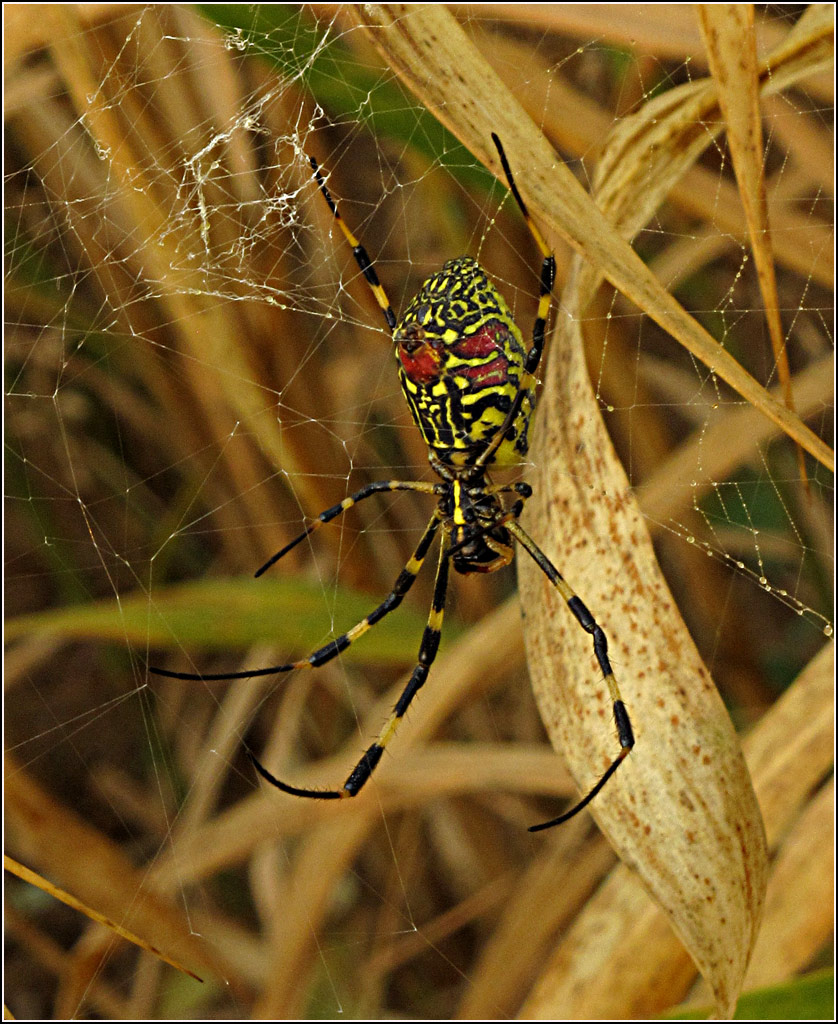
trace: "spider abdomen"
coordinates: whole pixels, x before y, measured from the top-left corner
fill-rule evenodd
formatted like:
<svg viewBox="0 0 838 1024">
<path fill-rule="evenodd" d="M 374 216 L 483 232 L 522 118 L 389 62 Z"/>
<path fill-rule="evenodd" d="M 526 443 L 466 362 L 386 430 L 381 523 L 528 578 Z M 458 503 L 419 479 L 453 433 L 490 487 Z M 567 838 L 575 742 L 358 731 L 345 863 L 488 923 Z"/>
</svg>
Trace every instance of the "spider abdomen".
<svg viewBox="0 0 838 1024">
<path fill-rule="evenodd" d="M 425 442 L 440 461 L 451 466 L 472 466 L 504 423 L 521 384 L 525 371 L 526 354 L 522 336 L 504 299 L 475 260 L 465 256 L 447 262 L 440 271 L 426 279 L 393 332 L 402 389 Z M 526 456 L 533 395 L 527 390 L 516 417 L 489 462 L 508 465 L 519 462 Z"/>
</svg>

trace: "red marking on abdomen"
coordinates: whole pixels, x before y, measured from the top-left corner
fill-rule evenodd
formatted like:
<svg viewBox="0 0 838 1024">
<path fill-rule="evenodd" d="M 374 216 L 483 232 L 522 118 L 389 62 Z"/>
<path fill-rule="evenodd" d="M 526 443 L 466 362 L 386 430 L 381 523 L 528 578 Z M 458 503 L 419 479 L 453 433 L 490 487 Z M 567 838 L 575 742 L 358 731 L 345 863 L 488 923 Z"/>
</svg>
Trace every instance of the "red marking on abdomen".
<svg viewBox="0 0 838 1024">
<path fill-rule="evenodd" d="M 504 357 L 499 357 L 488 363 L 475 366 L 467 366 L 458 368 L 458 372 L 482 385 L 489 385 L 500 384 L 508 379 L 508 360 Z"/>
<path fill-rule="evenodd" d="M 399 346 L 398 356 L 405 373 L 409 380 L 418 384 L 424 384 L 440 377 L 440 358 L 431 345 L 425 344 L 412 353 L 407 352 L 403 346 Z"/>
<path fill-rule="evenodd" d="M 498 333 L 505 333 L 504 329 L 498 325 L 486 325 L 478 332 L 459 341 L 452 347 L 452 351 L 460 358 L 468 359 L 488 356 L 495 352 L 502 352 L 502 346 L 498 342 Z"/>
</svg>

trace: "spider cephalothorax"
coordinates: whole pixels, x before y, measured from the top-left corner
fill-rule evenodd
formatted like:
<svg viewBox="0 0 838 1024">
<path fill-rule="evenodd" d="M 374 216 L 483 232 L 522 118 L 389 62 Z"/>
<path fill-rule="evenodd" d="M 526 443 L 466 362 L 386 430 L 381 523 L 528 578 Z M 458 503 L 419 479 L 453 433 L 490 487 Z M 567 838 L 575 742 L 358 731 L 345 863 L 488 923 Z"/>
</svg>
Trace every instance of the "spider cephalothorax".
<svg viewBox="0 0 838 1024">
<path fill-rule="evenodd" d="M 526 483 L 495 485 L 486 480 L 487 466 L 518 464 L 527 452 L 537 369 L 541 357 L 555 271 L 554 258 L 519 194 L 499 138 L 492 135 L 508 185 L 542 254 L 539 302 L 529 351 L 505 301 L 475 259 L 465 256 L 450 261 L 425 281 L 398 321 L 367 253 L 343 221 L 313 158 L 311 163 L 316 180 L 392 332 L 401 386 L 429 452 L 429 461 L 440 482 L 388 480 L 371 483 L 320 514 L 301 534 L 270 558 L 256 573 L 258 577 L 312 532 L 374 494 L 404 490 L 436 496 L 437 503 L 423 535 L 387 597 L 357 625 L 300 661 L 232 673 L 192 674 L 153 668 L 151 672 L 183 680 L 236 679 L 314 668 L 334 658 L 400 604 L 416 580 L 435 537 L 440 536 L 438 564 L 430 613 L 421 641 L 416 665 L 388 721 L 339 790 L 318 790 L 294 787 L 277 779 L 248 751 L 259 775 L 287 794 L 314 799 L 354 797 L 368 780 L 417 692 L 423 685 L 439 648 L 450 564 L 461 575 L 492 572 L 512 563 L 516 540 L 536 562 L 583 629 L 592 636 L 594 652 L 610 692 L 621 749 L 608 769 L 583 799 L 569 811 L 532 829 L 543 829 L 563 822 L 587 805 L 611 777 L 635 744 L 632 728 L 609 662 L 605 633 L 548 558 L 517 522 L 531 489 Z"/>
<path fill-rule="evenodd" d="M 525 501 L 533 491 L 526 483 L 518 483 L 500 492 L 518 494 L 518 500 L 508 511 L 502 504 L 500 494 L 488 486 L 481 472 L 464 483 L 457 478 L 452 479 L 442 491 L 439 500 L 438 511 L 442 519 L 443 529 L 450 533 L 451 543 L 449 554 L 454 569 L 462 575 L 493 572 L 510 564 L 514 557 L 514 547 L 512 537 L 504 524 L 509 519 L 518 517 Z"/>
</svg>

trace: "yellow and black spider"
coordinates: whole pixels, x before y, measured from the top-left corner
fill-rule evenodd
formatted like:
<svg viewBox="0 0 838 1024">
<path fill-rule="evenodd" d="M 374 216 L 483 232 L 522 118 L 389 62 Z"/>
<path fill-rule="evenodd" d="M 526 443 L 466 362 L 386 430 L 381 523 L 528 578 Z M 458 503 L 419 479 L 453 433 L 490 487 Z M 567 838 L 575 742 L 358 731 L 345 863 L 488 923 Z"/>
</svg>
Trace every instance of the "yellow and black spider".
<svg viewBox="0 0 838 1024">
<path fill-rule="evenodd" d="M 582 601 L 517 521 L 532 490 L 528 484 L 495 485 L 486 482 L 488 467 L 519 464 L 527 454 L 538 364 L 541 358 L 555 272 L 554 258 L 520 195 L 499 138 L 492 134 L 510 190 L 543 257 L 539 301 L 529 352 L 507 304 L 475 260 L 466 256 L 451 260 L 425 281 L 399 322 L 366 251 L 345 224 L 314 159 L 310 158 L 314 177 L 391 330 L 401 386 L 416 423 L 429 450 L 429 462 L 441 483 L 391 480 L 371 483 L 320 514 L 301 534 L 276 553 L 255 574 L 257 578 L 322 525 L 374 494 L 402 490 L 433 494 L 438 501 L 421 540 L 384 601 L 353 628 L 300 661 L 233 673 L 191 674 L 151 668 L 155 674 L 183 680 L 232 680 L 318 667 L 339 654 L 400 604 L 416 579 L 436 535 L 440 534 L 439 557 L 431 609 L 420 645 L 416 667 L 378 738 L 368 747 L 340 790 L 302 789 L 279 781 L 248 751 L 255 768 L 265 780 L 288 794 L 313 799 L 336 799 L 355 796 L 370 777 L 417 692 L 425 682 L 439 646 L 450 564 L 460 574 L 493 572 L 510 564 L 514 557 L 513 539 L 523 546 L 564 599 L 581 627 L 592 636 L 595 654 L 609 688 L 620 745 L 619 754 L 589 793 L 569 811 L 529 830 L 536 831 L 564 822 L 588 805 L 634 747 L 634 738 L 629 716 L 619 692 L 608 656 L 606 636 Z M 515 499 L 506 508 L 502 498 Z"/>
</svg>

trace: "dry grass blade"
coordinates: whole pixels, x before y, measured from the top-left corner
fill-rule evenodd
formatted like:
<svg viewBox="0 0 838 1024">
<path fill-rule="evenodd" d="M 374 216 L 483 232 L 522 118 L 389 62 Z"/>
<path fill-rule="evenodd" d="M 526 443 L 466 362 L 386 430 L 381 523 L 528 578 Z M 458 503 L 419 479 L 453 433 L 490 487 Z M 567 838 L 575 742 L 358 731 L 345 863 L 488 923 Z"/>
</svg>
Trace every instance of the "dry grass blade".
<svg viewBox="0 0 838 1024">
<path fill-rule="evenodd" d="M 620 120 L 610 135 L 596 169 L 596 202 L 624 238 L 632 238 L 647 223 L 669 192 L 702 219 L 719 220 L 724 229 L 743 236 L 747 228 L 741 218 L 741 199 L 731 183 L 720 182 L 703 167 L 695 166 L 698 157 L 712 144 L 722 127 L 717 90 L 711 79 L 700 79 L 666 91 L 644 103 L 636 112 Z M 787 85 L 808 79 L 813 69 L 831 61 L 830 13 L 825 7 L 818 17 L 803 20 L 759 65 L 759 88 L 763 97 L 777 92 L 780 80 Z M 781 216 L 801 260 L 800 273 L 821 275 L 823 281 L 832 281 L 831 238 L 828 232 L 809 234 L 801 221 L 784 212 Z M 591 272 L 602 272 L 600 265 L 592 263 Z M 675 330 L 672 335 L 685 343 Z"/>
<path fill-rule="evenodd" d="M 502 4 L 472 4 L 471 8 L 483 8 L 497 17 L 506 17 L 518 24 L 522 22 L 536 25 L 540 28 L 582 37 L 590 37 L 609 41 L 620 46 L 636 48 L 659 56 L 678 59 L 687 57 L 699 63 L 705 59 L 700 47 L 700 37 L 692 6 L 687 4 L 668 4 L 665 17 L 649 17 L 649 5 L 636 3 L 604 4 L 600 3 L 548 4 Z M 759 38 L 762 45 L 775 44 L 783 31 L 769 21 L 759 24 Z"/>
<path fill-rule="evenodd" d="M 653 1018 L 689 990 L 695 978 L 695 964 L 673 931 L 664 913 L 650 901 L 639 880 L 625 865 L 619 865 L 595 893 L 558 942 L 530 995 L 520 1009 L 522 1019 L 555 1020 L 556 1006 L 561 1005 L 563 1018 L 569 1020 L 616 1020 Z"/>
<path fill-rule="evenodd" d="M 835 874 L 831 866 L 834 856 L 835 796 L 834 779 L 829 781 L 808 804 L 785 838 L 772 870 L 766 901 L 763 926 L 745 982 L 747 990 L 778 983 L 777 979 L 788 979 L 809 968 L 813 960 L 829 941 L 834 927 L 834 896 Z"/>
<path fill-rule="evenodd" d="M 200 982 L 202 978 L 156 947 L 111 919 L 90 907 L 67 892 L 8 856 L 4 854 L 4 865 L 5 869 L 23 880 L 41 889 L 62 902 L 86 915 L 94 921 L 105 926 L 120 937 L 151 953 L 174 968 Z"/>
<path fill-rule="evenodd" d="M 539 983 L 520 1012 L 524 1018 L 552 1019 L 557 1004 L 567 1019 L 610 1019 L 653 1016 L 686 996 L 695 978 L 695 968 L 662 912 L 648 900 L 634 874 L 621 864 L 583 909 L 557 945 Z M 830 643 L 806 668 L 786 695 L 772 708 L 745 742 L 745 750 L 774 852 L 783 850 L 789 825 L 801 816 L 803 835 L 812 835 L 811 824 L 807 824 L 809 795 L 832 763 L 832 677 L 833 649 Z M 808 944 L 799 950 L 789 968 L 816 955 L 822 937 L 823 912 L 815 899 L 808 902 L 808 913 L 790 919 L 774 913 L 784 902 L 777 891 L 776 865 L 772 870 L 770 907 L 756 949 L 773 949 L 775 943 L 784 947 L 790 934 L 808 935 Z M 757 953 L 746 977 L 749 988 L 756 978 L 777 980 L 777 974 L 759 970 Z M 704 1004 L 710 999 L 706 984 L 697 990 L 696 1001 Z M 823 864 L 813 865 L 809 876 L 818 878 Z M 822 810 L 812 810 L 812 817 L 822 820 Z M 820 794 L 811 802 L 822 807 Z"/>
<path fill-rule="evenodd" d="M 766 825 L 767 838 L 772 854 L 778 848 L 784 833 L 794 821 L 810 794 L 829 771 L 833 762 L 834 698 L 834 643 L 828 642 L 747 738 L 745 746 L 747 758 Z"/>
<path fill-rule="evenodd" d="M 590 388 L 575 317 L 563 332 L 561 372 L 551 369 L 543 398 L 535 460 L 540 467 L 532 529 L 609 634 L 612 657 L 635 727 L 637 746 L 611 786 L 590 809 L 623 859 L 638 871 L 713 987 L 721 1014 L 732 1012 L 756 936 L 765 882 L 766 858 L 761 819 L 732 723 L 686 629 L 658 567 L 646 527 L 610 445 Z M 583 792 L 590 787 L 617 752 L 607 693 L 595 674 L 587 641 L 529 564 L 518 563 L 522 600 L 536 611 L 525 620 L 531 676 L 548 732 L 562 751 Z M 578 295 L 565 292 L 564 303 L 577 312 L 584 306 Z M 559 1004 L 538 1003 L 537 1016 L 551 1015 Z M 583 1005 L 579 1016 L 599 1015 Z"/>
<path fill-rule="evenodd" d="M 516 1016 L 558 934 L 567 929 L 593 896 L 615 863 L 614 853 L 601 836 L 590 837 L 583 818 L 574 824 L 568 823 L 561 842 L 544 844 L 508 896 L 505 910 L 485 948 L 457 1013 L 458 1019 L 485 1020 Z"/>
<path fill-rule="evenodd" d="M 610 136 L 607 148 L 597 166 L 597 203 L 626 237 L 643 228 L 663 195 L 706 225 L 706 243 L 723 251 L 748 236 L 736 183 L 694 162 L 698 154 L 712 145 L 720 129 L 719 120 L 687 108 L 694 93 L 708 92 L 703 79 L 673 90 L 678 100 L 674 105 L 669 92 L 650 100 L 615 124 L 608 111 L 527 50 L 526 46 L 495 36 L 477 40 L 483 55 L 558 148 L 582 159 L 602 148 L 603 139 Z M 831 289 L 834 270 L 831 226 L 811 218 L 793 203 L 783 203 L 773 190 L 769 202 L 774 259 Z M 789 136 L 794 160 L 802 162 L 820 189 L 832 191 L 831 146 L 828 136 L 798 116 L 790 118 L 784 102 L 775 100 L 779 109 L 772 123 L 773 132 Z M 685 258 L 695 263 L 702 256 L 695 236 L 691 234 L 682 240 Z M 759 82 L 765 104 L 771 103 L 772 77 L 764 74 Z M 607 209 L 603 204 L 612 188 L 614 207 Z M 625 179 L 633 176 L 636 186 L 629 191 Z M 703 131 L 695 132 L 696 121 L 701 121 Z M 688 165 L 686 172 L 679 166 L 682 161 Z"/>
<path fill-rule="evenodd" d="M 7 833 L 23 856 L 63 883 L 84 905 L 98 907 L 101 915 L 110 921 L 131 924 L 131 929 L 154 937 L 157 956 L 161 947 L 212 975 L 228 973 L 206 941 L 191 931 L 188 923 L 160 895 L 149 891 L 142 878 L 117 847 L 50 796 L 28 776 L 21 767 L 7 759 L 5 770 L 5 804 Z"/>
<path fill-rule="evenodd" d="M 776 983 L 808 968 L 829 941 L 834 925 L 834 868 L 835 802 L 834 779 L 820 785 L 833 769 L 835 734 L 835 644 L 828 642 L 745 740 L 745 752 L 762 812 L 772 861 L 762 925 L 745 981 L 748 989 Z"/>
<path fill-rule="evenodd" d="M 754 10 L 752 5 L 719 5 L 701 4 L 698 9 L 702 31 L 725 120 L 728 143 L 743 203 L 764 304 L 766 318 L 785 404 L 791 412 L 795 411 L 787 349 L 784 344 L 769 222 L 764 167 L 757 56 L 754 28 Z M 802 449 L 797 448 L 802 480 L 806 481 L 806 469 Z"/>
<path fill-rule="evenodd" d="M 833 901 L 829 895 L 834 885 L 833 856 L 830 847 L 834 833 L 834 782 L 818 787 L 832 769 L 834 746 L 834 643 L 827 643 L 745 740 L 744 749 L 764 818 L 772 864 L 762 925 L 745 981 L 747 991 L 779 982 L 810 966 L 829 940 L 834 921 Z M 690 1001 L 699 1005 L 709 1000 L 705 985 L 695 991 Z"/>
</svg>

